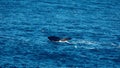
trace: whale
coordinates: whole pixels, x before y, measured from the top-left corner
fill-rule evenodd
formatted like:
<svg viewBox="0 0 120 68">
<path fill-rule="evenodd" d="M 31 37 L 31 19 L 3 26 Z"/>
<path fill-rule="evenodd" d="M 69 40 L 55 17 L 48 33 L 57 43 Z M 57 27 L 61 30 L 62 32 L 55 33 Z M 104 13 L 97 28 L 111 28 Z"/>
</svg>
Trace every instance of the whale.
<svg viewBox="0 0 120 68">
<path fill-rule="evenodd" d="M 67 37 L 69 38 L 62 38 L 55 36 L 49 36 L 48 39 L 53 42 L 67 42 L 73 38 L 71 38 Z"/>
</svg>

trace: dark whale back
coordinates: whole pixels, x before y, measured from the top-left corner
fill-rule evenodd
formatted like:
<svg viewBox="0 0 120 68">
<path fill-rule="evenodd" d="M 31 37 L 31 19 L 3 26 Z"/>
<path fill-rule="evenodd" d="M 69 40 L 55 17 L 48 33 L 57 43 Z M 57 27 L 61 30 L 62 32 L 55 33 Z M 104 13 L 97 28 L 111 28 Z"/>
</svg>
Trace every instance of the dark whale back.
<svg viewBox="0 0 120 68">
<path fill-rule="evenodd" d="M 51 41 L 59 41 L 61 39 L 58 37 L 54 36 L 50 36 L 47 38 Z"/>
<path fill-rule="evenodd" d="M 62 38 L 55 36 L 50 36 L 47 38 L 51 41 L 56 41 L 54 42 L 62 40 L 60 41 L 67 41 L 72 39 L 70 38 L 64 38 L 60 39 Z"/>
</svg>

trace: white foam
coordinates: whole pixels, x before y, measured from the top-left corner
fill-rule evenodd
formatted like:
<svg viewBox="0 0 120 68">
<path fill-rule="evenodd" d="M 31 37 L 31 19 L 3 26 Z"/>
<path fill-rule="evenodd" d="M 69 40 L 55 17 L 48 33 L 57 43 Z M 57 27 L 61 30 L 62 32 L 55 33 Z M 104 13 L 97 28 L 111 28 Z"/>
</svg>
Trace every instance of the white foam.
<svg viewBox="0 0 120 68">
<path fill-rule="evenodd" d="M 79 47 L 75 45 L 74 47 L 77 48 Z"/>
<path fill-rule="evenodd" d="M 82 48 L 89 49 L 102 48 L 102 45 L 101 47 L 100 43 L 94 41 L 82 40 L 74 40 L 70 42 L 67 43 L 74 45 L 74 49 L 75 47 L 77 50 L 78 47 Z M 84 45 L 78 45 L 80 44 L 86 44 Z"/>
<path fill-rule="evenodd" d="M 84 40 L 78 40 L 76 41 L 70 42 L 68 43 L 75 44 L 85 44 L 92 45 L 99 44 L 96 42 Z"/>
<path fill-rule="evenodd" d="M 69 42 L 67 41 L 63 41 L 59 40 L 58 42 Z"/>
</svg>

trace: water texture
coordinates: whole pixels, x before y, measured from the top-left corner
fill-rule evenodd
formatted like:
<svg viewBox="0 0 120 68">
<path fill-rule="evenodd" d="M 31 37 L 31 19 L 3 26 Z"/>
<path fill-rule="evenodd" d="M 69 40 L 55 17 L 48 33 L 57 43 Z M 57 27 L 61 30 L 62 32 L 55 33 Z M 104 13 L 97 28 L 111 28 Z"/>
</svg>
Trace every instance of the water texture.
<svg viewBox="0 0 120 68">
<path fill-rule="evenodd" d="M 3 68 L 19 68 L 23 67 L 28 68 L 38 68 L 36 67 L 43 68 L 56 68 L 60 67 L 65 68 L 69 67 L 76 68 L 120 68 L 120 1 L 118 0 L 0 0 L 0 67 Z M 48 36 L 53 36 L 53 35 L 61 37 L 69 37 L 73 38 L 67 43 L 59 43 L 52 42 L 47 39 Z"/>
</svg>

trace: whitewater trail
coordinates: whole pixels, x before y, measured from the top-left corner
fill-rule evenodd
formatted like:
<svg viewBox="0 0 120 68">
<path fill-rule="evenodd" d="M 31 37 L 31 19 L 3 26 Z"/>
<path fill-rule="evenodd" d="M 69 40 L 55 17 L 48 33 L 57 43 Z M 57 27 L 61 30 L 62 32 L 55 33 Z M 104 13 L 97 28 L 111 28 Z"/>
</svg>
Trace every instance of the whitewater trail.
<svg viewBox="0 0 120 68">
<path fill-rule="evenodd" d="M 117 47 L 118 49 L 120 45 L 115 44 L 111 42 L 112 43 L 106 42 L 99 42 L 87 40 L 85 40 L 79 39 L 81 40 L 76 40 L 65 42 L 66 43 L 67 43 L 74 46 L 75 48 L 79 48 L 80 46 L 80 48 L 91 49 L 96 49 L 97 48 L 98 49 L 106 47 L 105 46 L 102 45 L 107 44 L 114 46 L 116 48 Z M 106 46 L 109 48 L 112 48 L 110 46 Z"/>
</svg>

